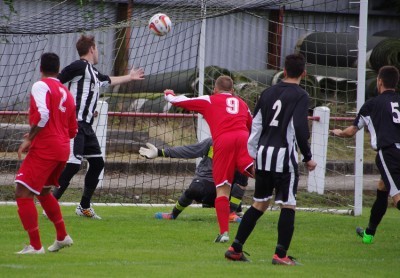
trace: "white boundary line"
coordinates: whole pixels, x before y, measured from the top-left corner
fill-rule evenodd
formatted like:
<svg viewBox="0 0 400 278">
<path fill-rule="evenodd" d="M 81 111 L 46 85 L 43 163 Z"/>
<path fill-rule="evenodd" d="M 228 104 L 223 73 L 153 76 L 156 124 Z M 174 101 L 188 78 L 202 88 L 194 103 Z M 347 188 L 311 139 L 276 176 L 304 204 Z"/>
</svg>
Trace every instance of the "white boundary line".
<svg viewBox="0 0 400 278">
<path fill-rule="evenodd" d="M 337 209 L 315 208 L 306 208 L 298 207 L 295 211 L 316 212 L 343 215 L 354 215 L 353 209 Z M 144 204 L 122 203 L 93 203 L 94 206 L 103 206 L 115 207 L 119 206 L 124 207 L 172 207 L 176 204 Z M 62 206 L 76 206 L 80 204 L 76 202 L 60 202 L 59 204 Z M 16 206 L 16 201 L 0 201 L 0 205 L 11 205 Z M 278 206 L 271 206 L 266 210 L 272 211 L 276 211 L 281 208 Z M 193 204 L 189 207 L 199 208 L 203 208 L 201 204 Z M 250 207 L 248 206 L 243 206 L 244 210 Z"/>
</svg>

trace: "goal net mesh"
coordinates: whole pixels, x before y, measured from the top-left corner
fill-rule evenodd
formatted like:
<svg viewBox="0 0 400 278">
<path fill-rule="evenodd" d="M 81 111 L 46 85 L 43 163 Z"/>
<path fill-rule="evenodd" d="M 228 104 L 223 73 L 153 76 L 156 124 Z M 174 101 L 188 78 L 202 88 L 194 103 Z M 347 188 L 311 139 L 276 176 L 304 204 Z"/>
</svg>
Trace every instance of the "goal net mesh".
<svg viewBox="0 0 400 278">
<path fill-rule="evenodd" d="M 345 1 L 260 1 L 256 0 L 160 1 L 1 1 L 0 6 L 4 12 L 0 19 L 0 170 L 2 174 L 0 200 L 6 201 L 14 198 L 9 190 L 13 184 L 14 176 L 20 164 L 15 153 L 24 134 L 29 131 L 27 116 L 30 87 L 40 78 L 39 67 L 40 55 L 45 52 L 55 52 L 60 56 L 62 68 L 79 58 L 74 44 L 82 33 L 94 35 L 99 49 L 99 63 L 95 66 L 100 72 L 112 76 L 125 75 L 133 66 L 145 69 L 145 80 L 107 88 L 102 91 L 98 111 L 107 115 L 95 123 L 96 131 L 105 148 L 105 170 L 92 201 L 104 203 L 163 204 L 174 203 L 193 179 L 196 159 L 157 158 L 150 161 L 138 155 L 139 148 L 149 142 L 160 148 L 185 145 L 197 142 L 197 114 L 171 107 L 163 98 L 163 90 L 168 88 L 187 96 L 197 96 L 202 85 L 204 94 L 211 94 L 215 79 L 220 75 L 231 75 L 235 82 L 235 90 L 247 103 L 252 111 L 260 92 L 283 79 L 283 62 L 286 55 L 299 52 L 306 56 L 308 73 L 300 85 L 310 94 L 310 117 L 315 106 L 327 106 L 330 110 L 330 128 L 343 128 L 351 124 L 356 112 L 357 87 L 357 51 L 358 29 L 351 27 L 358 25 L 359 6 Z M 301 167 L 298 206 L 352 209 L 354 194 L 354 140 L 329 137 L 326 165 L 317 165 L 326 171 L 325 194 L 310 193 L 307 189 L 307 172 Z M 156 13 L 165 13 L 172 19 L 172 31 L 165 36 L 159 37 L 151 33 L 147 26 L 149 18 Z M 70 187 L 60 201 L 79 202 L 87 166 L 84 162 L 81 170 L 71 181 Z M 376 170 L 373 166 L 373 156 L 366 141 L 366 182 L 372 186 L 377 182 Z M 376 68 L 370 66 L 367 72 L 366 97 L 374 94 Z M 251 179 L 244 198 L 244 204 L 250 205 L 255 182 Z M 374 38 L 376 43 L 371 45 L 371 49 L 379 43 L 380 39 Z M 204 83 L 200 75 L 204 71 Z M 203 34 L 205 45 L 201 44 Z M 204 69 L 198 69 L 203 63 Z"/>
</svg>

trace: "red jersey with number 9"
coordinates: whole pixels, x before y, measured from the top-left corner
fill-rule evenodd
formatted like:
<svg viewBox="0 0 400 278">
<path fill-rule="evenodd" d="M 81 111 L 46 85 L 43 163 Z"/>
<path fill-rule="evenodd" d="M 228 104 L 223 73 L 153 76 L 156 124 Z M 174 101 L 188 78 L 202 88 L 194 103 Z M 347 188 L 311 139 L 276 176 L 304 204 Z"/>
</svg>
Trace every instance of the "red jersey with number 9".
<svg viewBox="0 0 400 278">
<path fill-rule="evenodd" d="M 248 133 L 251 128 L 252 120 L 252 116 L 246 103 L 241 99 L 229 93 L 219 93 L 209 96 L 204 96 L 192 98 L 188 98 L 184 96 L 171 96 L 168 100 L 174 105 L 190 110 L 196 111 L 202 114 L 209 125 L 212 136 L 215 142 L 221 134 L 225 134 L 231 132 L 239 132 L 243 131 Z"/>
<path fill-rule="evenodd" d="M 39 156 L 44 159 L 60 161 L 67 161 L 70 153 L 70 139 L 75 137 L 77 132 L 76 109 L 74 99 L 72 95 L 66 87 L 60 83 L 57 78 L 45 78 L 33 84 L 30 99 L 29 122 L 31 126 L 37 126 L 43 128 L 35 137 L 32 141 L 29 152 Z"/>
<path fill-rule="evenodd" d="M 220 186 L 226 183 L 231 184 L 233 181 L 235 169 L 244 174 L 246 169 L 253 164 L 253 160 L 248 153 L 247 146 L 247 142 L 252 122 L 252 116 L 246 103 L 240 98 L 224 92 L 215 94 L 211 96 L 204 96 L 193 98 L 188 98 L 184 96 L 179 96 L 167 95 L 166 99 L 174 105 L 190 110 L 196 111 L 202 114 L 209 125 L 213 141 L 214 150 L 213 163 L 213 177 L 216 187 Z"/>
</svg>

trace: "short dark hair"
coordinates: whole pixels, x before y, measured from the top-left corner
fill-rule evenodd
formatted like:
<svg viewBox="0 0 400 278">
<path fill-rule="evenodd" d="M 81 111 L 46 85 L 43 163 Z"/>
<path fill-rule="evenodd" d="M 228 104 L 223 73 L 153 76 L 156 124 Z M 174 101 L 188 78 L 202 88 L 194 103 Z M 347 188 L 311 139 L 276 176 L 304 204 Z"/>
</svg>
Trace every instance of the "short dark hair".
<svg viewBox="0 0 400 278">
<path fill-rule="evenodd" d="M 218 90 L 225 91 L 229 91 L 233 90 L 233 81 L 231 77 L 223 75 L 223 76 L 218 77 L 216 81 L 215 86 Z"/>
<path fill-rule="evenodd" d="M 305 69 L 305 59 L 303 55 L 301 54 L 291 54 L 285 57 L 285 68 L 287 76 L 287 77 L 292 78 L 296 78 L 300 77 L 303 73 Z"/>
<path fill-rule="evenodd" d="M 54 76 L 54 75 L 58 75 L 60 67 L 60 60 L 58 55 L 54 53 L 48 52 L 50 53 L 43 53 L 41 57 L 40 68 L 41 72 L 47 75 Z"/>
<path fill-rule="evenodd" d="M 399 81 L 399 71 L 396 67 L 392 66 L 385 66 L 381 67 L 378 74 L 378 78 L 382 80 L 383 84 L 384 87 L 388 89 L 392 89 L 396 88 Z"/>
<path fill-rule="evenodd" d="M 95 40 L 94 36 L 88 35 L 89 36 L 83 35 L 81 35 L 76 44 L 76 48 L 78 52 L 79 56 L 82 56 L 87 55 L 91 47 L 96 47 Z"/>
</svg>

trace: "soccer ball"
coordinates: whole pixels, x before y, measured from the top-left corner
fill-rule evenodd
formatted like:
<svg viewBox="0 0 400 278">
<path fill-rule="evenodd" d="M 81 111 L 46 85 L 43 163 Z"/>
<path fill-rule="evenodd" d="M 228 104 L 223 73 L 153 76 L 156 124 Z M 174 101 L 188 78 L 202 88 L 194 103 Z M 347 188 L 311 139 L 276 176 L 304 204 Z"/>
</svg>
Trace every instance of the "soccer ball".
<svg viewBox="0 0 400 278">
<path fill-rule="evenodd" d="M 151 17 L 149 21 L 148 27 L 155 35 L 159 36 L 163 36 L 170 32 L 172 25 L 170 18 L 166 15 L 162 13 L 158 13 Z"/>
</svg>

